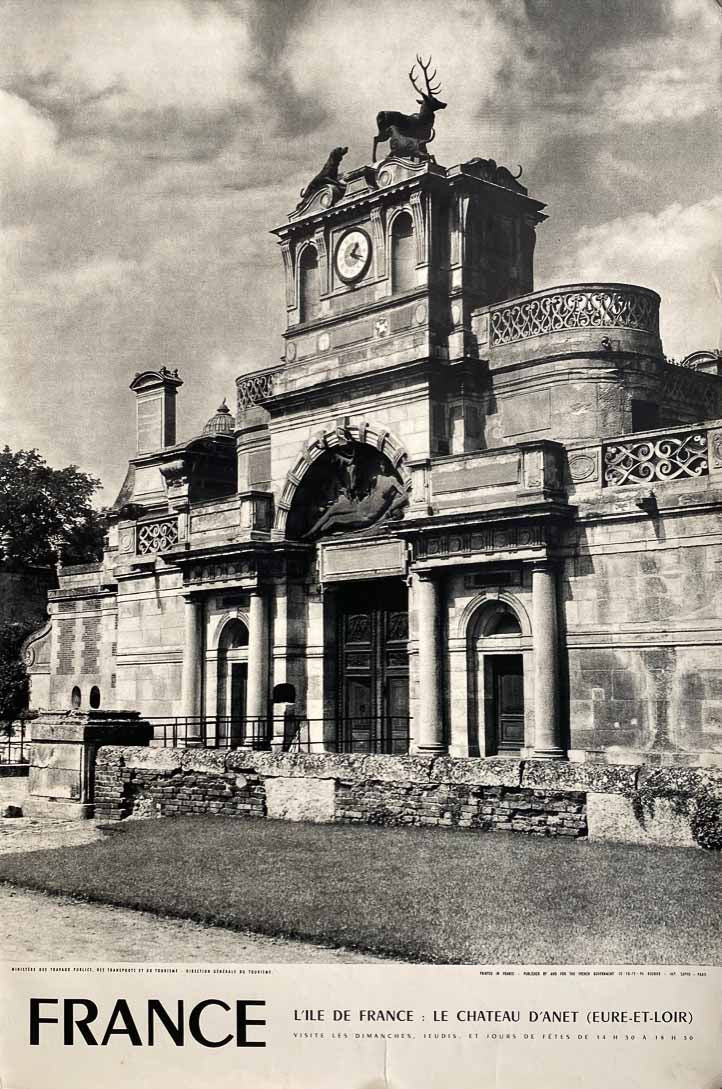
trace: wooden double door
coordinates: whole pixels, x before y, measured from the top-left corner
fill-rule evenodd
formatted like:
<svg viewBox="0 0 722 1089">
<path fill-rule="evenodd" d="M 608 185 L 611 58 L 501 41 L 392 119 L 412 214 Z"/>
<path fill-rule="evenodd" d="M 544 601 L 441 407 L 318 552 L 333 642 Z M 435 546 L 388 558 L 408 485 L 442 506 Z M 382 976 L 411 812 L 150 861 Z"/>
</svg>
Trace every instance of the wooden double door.
<svg viewBox="0 0 722 1089">
<path fill-rule="evenodd" d="M 408 590 L 401 579 L 356 584 L 339 593 L 337 637 L 337 672 L 338 680 L 337 747 L 340 751 L 363 752 L 404 753 L 409 750 L 408 600 Z"/>
</svg>

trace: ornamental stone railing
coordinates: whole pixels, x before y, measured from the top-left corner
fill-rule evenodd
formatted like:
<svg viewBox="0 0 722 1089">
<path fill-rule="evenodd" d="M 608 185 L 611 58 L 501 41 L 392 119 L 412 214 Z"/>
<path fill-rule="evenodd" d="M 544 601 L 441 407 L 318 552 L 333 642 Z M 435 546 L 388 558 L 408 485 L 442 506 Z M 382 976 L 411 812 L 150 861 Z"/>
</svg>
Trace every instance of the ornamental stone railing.
<svg viewBox="0 0 722 1089">
<path fill-rule="evenodd" d="M 178 522 L 176 518 L 164 518 L 156 521 L 141 523 L 137 526 L 137 554 L 142 555 L 149 555 L 165 551 L 176 545 L 179 539 L 178 528 Z"/>
<path fill-rule="evenodd" d="M 708 446 L 706 429 L 686 429 L 657 436 L 652 435 L 645 437 L 632 436 L 603 444 L 603 486 L 636 485 L 670 481 L 685 478 L 696 478 L 709 475 Z"/>
<path fill-rule="evenodd" d="M 552 288 L 489 308 L 488 345 L 492 347 L 507 344 L 542 335 L 567 330 L 600 329 L 626 329 L 637 330 L 659 337 L 659 296 L 649 289 L 623 284 L 583 284 Z"/>
<path fill-rule="evenodd" d="M 241 376 L 236 381 L 238 414 L 242 413 L 250 408 L 271 397 L 274 391 L 274 377 L 277 372 L 278 368 L 272 369 Z"/>
</svg>

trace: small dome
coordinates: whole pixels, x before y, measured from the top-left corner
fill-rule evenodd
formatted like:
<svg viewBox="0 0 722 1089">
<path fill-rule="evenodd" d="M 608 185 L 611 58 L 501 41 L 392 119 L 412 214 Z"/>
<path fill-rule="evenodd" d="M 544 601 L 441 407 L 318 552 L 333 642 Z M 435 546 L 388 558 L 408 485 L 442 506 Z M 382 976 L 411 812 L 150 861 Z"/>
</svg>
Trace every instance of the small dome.
<svg viewBox="0 0 722 1089">
<path fill-rule="evenodd" d="M 235 426 L 235 419 L 231 414 L 226 402 L 225 398 L 216 413 L 208 420 L 203 429 L 203 435 L 208 434 L 213 435 L 217 434 L 232 433 Z"/>
</svg>

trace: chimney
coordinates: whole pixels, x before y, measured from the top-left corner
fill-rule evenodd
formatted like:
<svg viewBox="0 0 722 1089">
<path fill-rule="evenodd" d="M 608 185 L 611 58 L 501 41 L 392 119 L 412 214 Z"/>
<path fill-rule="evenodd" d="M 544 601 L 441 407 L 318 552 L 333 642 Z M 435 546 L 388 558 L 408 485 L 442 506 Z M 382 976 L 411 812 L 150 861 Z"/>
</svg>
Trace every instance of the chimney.
<svg viewBox="0 0 722 1089">
<path fill-rule="evenodd" d="M 129 388 L 136 394 L 136 409 L 137 455 L 158 451 L 176 444 L 176 399 L 177 389 L 183 384 L 176 370 L 172 371 L 163 366 L 158 371 L 147 371 L 137 373 Z"/>
</svg>

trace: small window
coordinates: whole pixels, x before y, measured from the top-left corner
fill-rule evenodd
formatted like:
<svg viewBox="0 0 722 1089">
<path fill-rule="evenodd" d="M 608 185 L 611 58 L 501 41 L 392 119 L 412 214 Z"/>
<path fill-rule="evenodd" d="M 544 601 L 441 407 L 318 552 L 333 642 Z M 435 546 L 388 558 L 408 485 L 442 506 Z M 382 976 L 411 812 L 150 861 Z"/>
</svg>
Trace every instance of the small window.
<svg viewBox="0 0 722 1089">
<path fill-rule="evenodd" d="M 632 428 L 633 432 L 653 430 L 660 426 L 659 419 L 659 407 L 657 403 L 642 400 L 632 399 Z"/>
<path fill-rule="evenodd" d="M 521 635 L 521 628 L 518 619 L 509 612 L 505 612 L 498 615 L 491 620 L 486 634 L 494 636 L 516 636 Z"/>
<path fill-rule="evenodd" d="M 320 284 L 318 262 L 318 258 L 315 248 L 307 245 L 302 254 L 299 265 L 299 286 L 300 322 L 306 322 L 314 320 L 320 315 Z"/>
<path fill-rule="evenodd" d="M 81 705 L 81 691 L 78 686 L 74 686 L 71 693 L 71 707 L 74 709 L 78 709 Z"/>
<path fill-rule="evenodd" d="M 92 686 L 89 695 L 89 704 L 92 709 L 97 709 L 100 707 L 101 697 L 100 689 L 96 686 Z"/>
<path fill-rule="evenodd" d="M 249 638 L 248 628 L 242 620 L 238 619 L 232 619 L 224 626 L 219 643 L 219 650 L 231 650 L 248 646 Z"/>
<path fill-rule="evenodd" d="M 293 684 L 287 683 L 282 683 L 274 686 L 273 691 L 273 703 L 294 703 L 296 698 L 295 688 Z"/>
<path fill-rule="evenodd" d="M 393 223 L 391 235 L 391 257 L 392 291 L 396 293 L 412 290 L 416 285 L 416 245 L 414 235 L 413 221 L 410 215 L 404 212 L 398 215 Z"/>
</svg>

